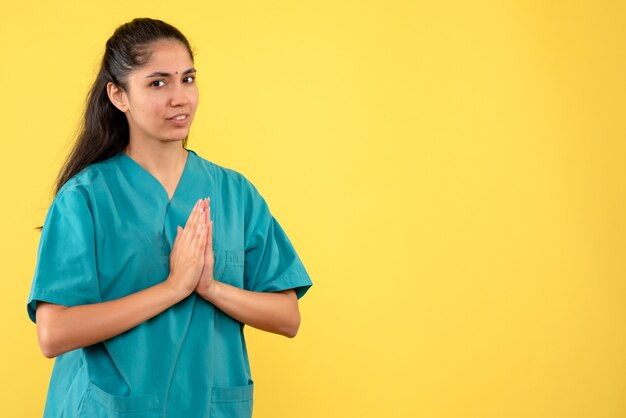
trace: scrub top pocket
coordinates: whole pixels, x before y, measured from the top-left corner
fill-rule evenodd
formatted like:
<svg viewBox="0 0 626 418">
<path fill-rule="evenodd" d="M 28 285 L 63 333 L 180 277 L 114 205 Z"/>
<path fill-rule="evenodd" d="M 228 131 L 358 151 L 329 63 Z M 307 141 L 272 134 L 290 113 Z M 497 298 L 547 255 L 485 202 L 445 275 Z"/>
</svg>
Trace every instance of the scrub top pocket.
<svg viewBox="0 0 626 418">
<path fill-rule="evenodd" d="M 240 288 L 243 288 L 244 268 L 244 250 L 231 250 L 227 249 L 224 254 L 225 260 L 225 268 L 222 276 L 222 280 L 227 283 Z"/>
<path fill-rule="evenodd" d="M 123 417 L 130 418 L 161 418 L 163 415 L 163 407 L 162 400 L 158 393 L 150 393 L 141 395 L 127 396 L 117 396 L 109 394 L 92 382 L 89 382 L 78 409 L 78 416 L 88 418 L 119 418 Z"/>
<path fill-rule="evenodd" d="M 244 282 L 244 251 L 231 249 L 216 248 L 214 251 L 215 260 L 214 271 L 214 276 L 216 280 L 226 283 L 239 288 L 243 288 Z"/>
<path fill-rule="evenodd" d="M 236 387 L 213 387 L 211 391 L 211 408 L 209 418 L 236 418 L 251 417 L 253 409 L 253 395 L 254 383 L 251 379 L 248 385 Z"/>
</svg>

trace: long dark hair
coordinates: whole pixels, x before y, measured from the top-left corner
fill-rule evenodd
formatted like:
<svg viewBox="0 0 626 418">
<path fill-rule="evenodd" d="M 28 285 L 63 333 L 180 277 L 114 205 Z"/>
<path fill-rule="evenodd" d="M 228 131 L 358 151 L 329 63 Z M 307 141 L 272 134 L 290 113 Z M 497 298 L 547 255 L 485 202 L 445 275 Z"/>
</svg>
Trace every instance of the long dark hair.
<svg viewBox="0 0 626 418">
<path fill-rule="evenodd" d="M 76 140 L 56 179 L 54 193 L 55 197 L 67 181 L 87 166 L 112 157 L 126 148 L 129 140 L 128 122 L 125 114 L 112 104 L 107 93 L 107 83 L 112 82 L 123 90 L 128 92 L 128 73 L 142 67 L 149 61 L 152 53 L 151 47 L 155 42 L 166 39 L 176 40 L 185 45 L 193 63 L 193 52 L 186 37 L 176 27 L 157 19 L 137 18 L 118 27 L 107 41 L 106 46 L 98 74 L 87 96 L 85 108 Z M 187 137 L 183 141 L 183 147 L 187 147 Z M 42 230 L 41 225 L 35 229 Z"/>
<path fill-rule="evenodd" d="M 187 49 L 193 63 L 194 57 L 192 49 L 186 37 L 175 27 L 160 20 L 148 18 L 137 18 L 118 27 L 107 41 L 99 71 L 86 99 L 86 104 L 76 141 L 57 177 L 54 192 L 54 197 L 69 179 L 89 165 L 112 157 L 125 149 L 129 142 L 129 129 L 126 115 L 112 104 L 107 94 L 107 85 L 110 81 L 127 92 L 127 78 L 130 72 L 144 66 L 149 60 L 152 52 L 150 47 L 157 41 L 168 39 L 180 41 Z M 187 143 L 187 137 L 183 141 L 183 148 Z M 42 226 L 35 228 L 42 230 Z"/>
</svg>

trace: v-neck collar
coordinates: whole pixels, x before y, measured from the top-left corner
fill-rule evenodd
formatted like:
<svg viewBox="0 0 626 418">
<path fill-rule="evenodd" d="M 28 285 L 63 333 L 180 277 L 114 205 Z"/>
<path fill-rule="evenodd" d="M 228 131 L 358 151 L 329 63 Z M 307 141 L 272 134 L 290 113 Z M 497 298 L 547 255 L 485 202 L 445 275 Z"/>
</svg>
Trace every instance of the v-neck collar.
<svg viewBox="0 0 626 418">
<path fill-rule="evenodd" d="M 196 154 L 193 150 L 182 147 L 188 152 L 184 167 L 171 199 L 167 191 L 161 182 L 152 174 L 131 157 L 122 151 L 119 154 L 121 159 L 126 161 L 139 172 L 144 174 L 145 178 L 152 179 L 152 181 L 164 196 L 164 197 L 169 205 L 176 199 L 178 195 L 182 193 L 181 189 L 184 181 L 189 172 L 192 161 Z"/>
</svg>

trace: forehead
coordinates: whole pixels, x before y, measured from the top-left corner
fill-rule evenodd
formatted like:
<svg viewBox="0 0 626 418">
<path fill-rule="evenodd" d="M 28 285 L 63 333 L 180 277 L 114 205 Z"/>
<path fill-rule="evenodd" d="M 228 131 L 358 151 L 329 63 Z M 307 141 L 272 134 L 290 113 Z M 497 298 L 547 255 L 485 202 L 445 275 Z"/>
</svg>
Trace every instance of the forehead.
<svg viewBox="0 0 626 418">
<path fill-rule="evenodd" d="M 137 70 L 137 73 L 142 74 L 150 73 L 156 71 L 161 71 L 171 73 L 179 72 L 180 73 L 192 67 L 193 63 L 186 47 L 180 41 L 166 40 L 155 42 L 150 48 L 151 54 L 149 61 L 144 66 Z"/>
</svg>

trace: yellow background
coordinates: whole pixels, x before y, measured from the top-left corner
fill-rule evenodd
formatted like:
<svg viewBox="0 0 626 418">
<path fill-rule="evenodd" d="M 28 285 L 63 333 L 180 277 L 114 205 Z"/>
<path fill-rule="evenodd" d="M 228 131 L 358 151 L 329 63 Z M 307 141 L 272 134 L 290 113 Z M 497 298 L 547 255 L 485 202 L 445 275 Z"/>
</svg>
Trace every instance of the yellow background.
<svg viewBox="0 0 626 418">
<path fill-rule="evenodd" d="M 296 339 L 246 328 L 255 391 L 254 418 L 389 417 L 572 418 L 626 417 L 626 142 L 626 3 L 619 1 L 333 1 L 189 2 L 111 0 L 98 4 L 82 1 L 46 2 L 22 1 L 4 2 L 0 10 L 2 232 L 2 320 L 0 417 L 40 417 L 53 361 L 42 357 L 26 309 L 40 233 L 32 229 L 42 223 L 50 201 L 51 185 L 68 150 L 107 38 L 118 25 L 140 16 L 159 18 L 177 26 L 195 46 L 201 99 L 188 146 L 207 159 L 242 172 L 256 184 L 295 245 L 315 284 L 300 302 L 303 321 Z"/>
</svg>

